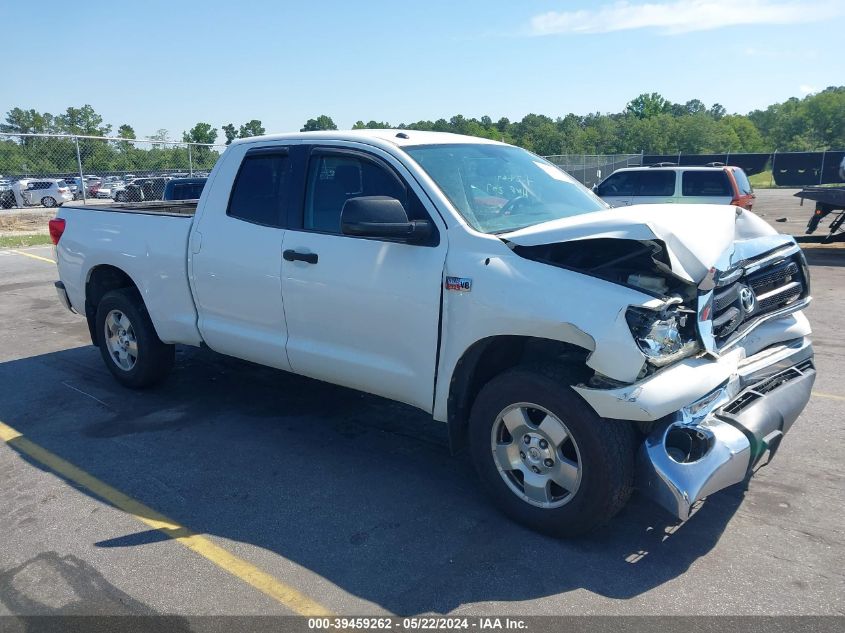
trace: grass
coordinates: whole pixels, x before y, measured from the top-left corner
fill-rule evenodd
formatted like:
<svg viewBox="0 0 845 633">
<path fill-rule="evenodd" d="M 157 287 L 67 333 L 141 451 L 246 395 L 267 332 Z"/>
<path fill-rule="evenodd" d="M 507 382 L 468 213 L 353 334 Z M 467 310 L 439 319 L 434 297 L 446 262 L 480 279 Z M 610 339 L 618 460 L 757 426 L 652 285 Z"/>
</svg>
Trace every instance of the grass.
<svg viewBox="0 0 845 633">
<path fill-rule="evenodd" d="M 52 244 L 50 236 L 45 234 L 33 234 L 29 235 L 7 236 L 0 236 L 0 248 L 18 248 L 42 245 L 48 245 Z"/>
<path fill-rule="evenodd" d="M 758 189 L 764 189 L 773 187 L 772 173 L 771 170 L 767 170 L 760 173 L 749 176 L 749 180 L 753 188 Z"/>
</svg>

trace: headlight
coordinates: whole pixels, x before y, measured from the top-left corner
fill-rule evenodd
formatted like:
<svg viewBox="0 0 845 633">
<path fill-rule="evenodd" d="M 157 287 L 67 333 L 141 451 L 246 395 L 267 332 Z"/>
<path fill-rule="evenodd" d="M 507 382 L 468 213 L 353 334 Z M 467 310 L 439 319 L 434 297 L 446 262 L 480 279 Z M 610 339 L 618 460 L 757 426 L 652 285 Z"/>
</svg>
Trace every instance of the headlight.
<svg viewBox="0 0 845 633">
<path fill-rule="evenodd" d="M 694 321 L 691 314 L 677 307 L 657 311 L 631 306 L 626 313 L 626 319 L 636 342 L 651 364 L 661 367 L 696 353 L 699 348 L 692 325 Z"/>
</svg>

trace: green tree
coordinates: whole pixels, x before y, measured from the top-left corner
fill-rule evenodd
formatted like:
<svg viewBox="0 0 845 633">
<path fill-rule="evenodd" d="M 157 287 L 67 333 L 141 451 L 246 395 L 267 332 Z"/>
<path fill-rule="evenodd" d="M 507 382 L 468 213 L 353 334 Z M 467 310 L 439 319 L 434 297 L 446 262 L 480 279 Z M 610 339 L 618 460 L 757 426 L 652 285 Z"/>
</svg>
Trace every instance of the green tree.
<svg viewBox="0 0 845 633">
<path fill-rule="evenodd" d="M 638 96 L 626 105 L 626 112 L 638 118 L 649 118 L 664 113 L 670 105 L 659 93 L 653 92 L 649 94 L 645 93 Z"/>
<path fill-rule="evenodd" d="M 54 117 L 48 113 L 40 113 L 33 109 L 26 110 L 16 107 L 6 113 L 5 123 L 0 124 L 0 131 L 5 133 L 20 134 L 43 133 L 54 131 Z"/>
<path fill-rule="evenodd" d="M 55 117 L 56 128 L 62 132 L 75 135 L 102 136 L 106 136 L 111 132 L 112 126 L 103 122 L 103 117 L 96 112 L 91 105 L 85 104 L 80 108 L 68 107 L 64 113 Z"/>
<path fill-rule="evenodd" d="M 150 141 L 169 141 L 169 131 L 164 128 L 159 128 L 156 133 L 147 137 Z"/>
<path fill-rule="evenodd" d="M 726 109 L 722 105 L 718 103 L 714 103 L 709 110 L 710 115 L 715 119 L 718 120 L 726 115 Z"/>
<path fill-rule="evenodd" d="M 226 139 L 225 144 L 230 145 L 237 137 L 237 131 L 233 123 L 229 123 L 222 126 L 221 128 L 223 132 Z"/>
<path fill-rule="evenodd" d="M 200 122 L 188 131 L 183 133 L 183 142 L 201 144 L 213 144 L 216 140 L 218 134 L 216 129 L 209 124 L 204 122 Z"/>
<path fill-rule="evenodd" d="M 122 124 L 118 129 L 117 133 L 119 137 L 129 139 L 135 139 L 136 137 L 135 131 L 131 125 L 127 124 Z"/>
<path fill-rule="evenodd" d="M 265 133 L 265 129 L 262 125 L 260 120 L 253 119 L 243 125 L 240 126 L 239 131 L 239 138 L 245 138 L 264 135 Z"/>
<path fill-rule="evenodd" d="M 358 120 L 352 127 L 352 129 L 390 129 L 391 125 L 386 122 L 382 122 L 371 120 L 365 124 L 362 120 Z"/>
<path fill-rule="evenodd" d="M 337 126 L 329 116 L 325 115 L 321 115 L 314 119 L 308 119 L 300 131 L 304 132 L 308 131 L 331 130 L 336 130 Z"/>
<path fill-rule="evenodd" d="M 768 151 L 773 148 L 768 147 L 759 130 L 748 117 L 740 115 L 728 115 L 717 119 L 720 126 L 728 126 L 738 138 L 740 145 L 739 150 L 743 152 L 763 152 Z"/>
</svg>

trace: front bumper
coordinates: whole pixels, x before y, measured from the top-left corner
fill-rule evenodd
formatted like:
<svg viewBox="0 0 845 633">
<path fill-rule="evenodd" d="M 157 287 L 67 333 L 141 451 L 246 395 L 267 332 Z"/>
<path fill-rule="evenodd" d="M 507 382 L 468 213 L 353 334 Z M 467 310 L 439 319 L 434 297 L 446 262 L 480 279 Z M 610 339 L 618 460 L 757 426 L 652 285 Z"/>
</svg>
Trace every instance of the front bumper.
<svg viewBox="0 0 845 633">
<path fill-rule="evenodd" d="M 710 494 L 744 480 L 755 467 L 770 460 L 777 450 L 783 437 L 809 401 L 816 374 L 813 361 L 813 349 L 808 339 L 799 339 L 769 352 L 754 363 L 754 357 L 726 382 L 695 402 L 661 419 L 640 447 L 637 458 L 637 485 L 644 493 L 681 519 L 687 519 L 694 504 Z"/>
</svg>

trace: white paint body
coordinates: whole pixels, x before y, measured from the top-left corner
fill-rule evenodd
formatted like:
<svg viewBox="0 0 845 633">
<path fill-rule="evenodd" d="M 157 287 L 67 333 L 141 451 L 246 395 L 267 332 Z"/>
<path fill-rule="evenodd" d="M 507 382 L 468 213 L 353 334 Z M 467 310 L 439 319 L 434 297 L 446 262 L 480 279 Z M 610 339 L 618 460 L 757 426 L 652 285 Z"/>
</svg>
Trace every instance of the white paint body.
<svg viewBox="0 0 845 633">
<path fill-rule="evenodd" d="M 436 420 L 447 420 L 450 383 L 460 359 L 475 343 L 492 336 L 529 336 L 575 344 L 589 351 L 588 365 L 604 376 L 633 387 L 656 379 L 637 382 L 646 360 L 632 336 L 624 314 L 629 306 L 655 306 L 661 301 L 641 291 L 520 257 L 507 243 L 527 246 L 598 237 L 665 241 L 674 274 L 695 284 L 733 252 L 759 251 L 779 235 L 758 217 L 730 206 L 691 205 L 680 214 L 677 207 L 646 206 L 602 211 L 538 225 L 502 236 L 481 233 L 470 227 L 424 170 L 401 149 L 403 145 L 489 141 L 446 134 L 410 132 L 409 139 L 396 138 L 396 131 L 329 132 L 262 137 L 233 142 L 214 167 L 193 218 L 65 207 L 58 213 L 68 224 L 58 247 L 59 271 L 74 309 L 84 314 L 86 283 L 95 265 L 108 264 L 124 270 L 140 289 L 159 337 L 165 342 L 207 346 L 219 352 L 391 398 L 430 412 Z M 314 144 L 366 151 L 391 165 L 422 201 L 441 237 L 438 246 L 430 247 L 246 224 L 225 214 L 236 171 L 249 148 Z M 739 370 L 745 359 L 781 341 L 808 336 L 811 330 L 801 312 L 766 323 L 721 358 L 712 356 L 686 359 L 661 370 L 655 388 L 642 390 L 650 400 L 640 404 L 634 389 L 628 388 L 623 399 L 616 390 L 580 389 L 582 395 L 600 414 L 625 420 L 655 419 L 699 399 Z M 287 249 L 320 254 L 319 265 L 285 261 L 280 254 Z M 445 276 L 473 279 L 470 292 L 443 290 Z"/>
</svg>

